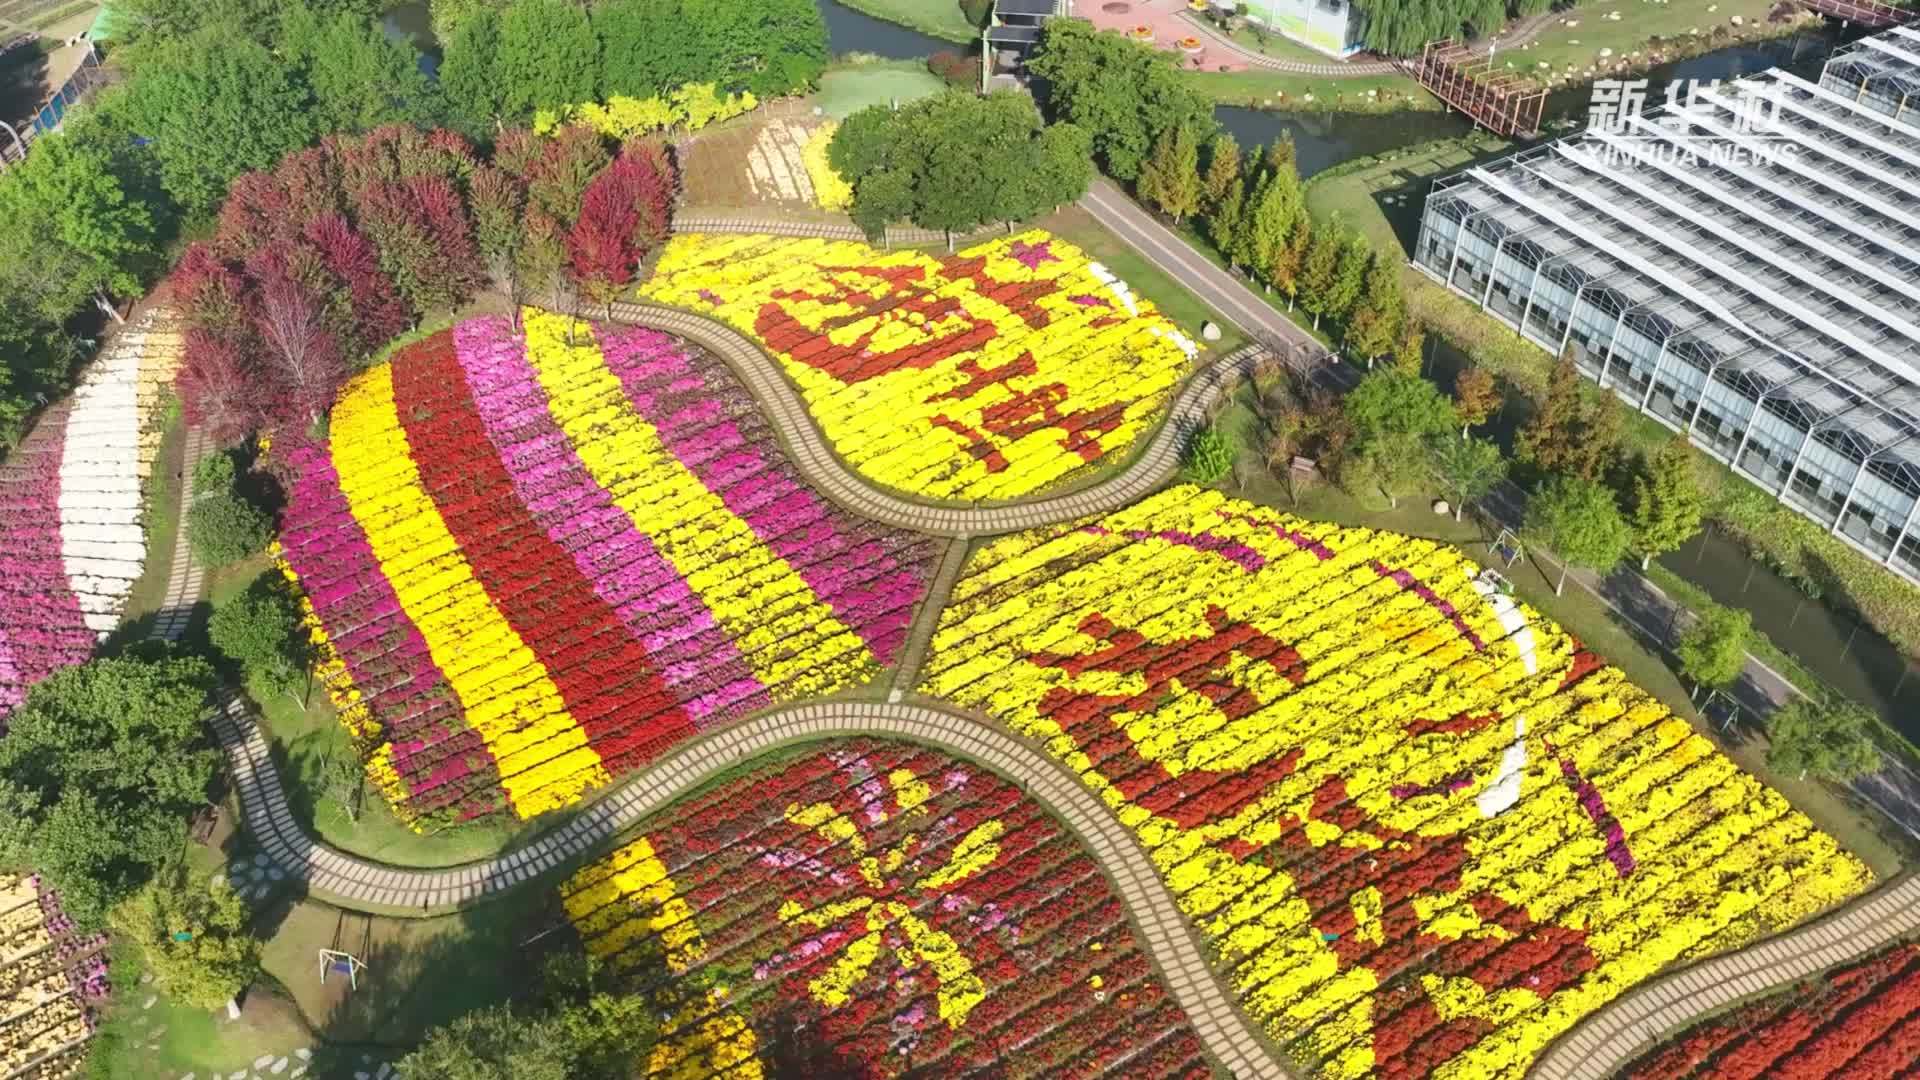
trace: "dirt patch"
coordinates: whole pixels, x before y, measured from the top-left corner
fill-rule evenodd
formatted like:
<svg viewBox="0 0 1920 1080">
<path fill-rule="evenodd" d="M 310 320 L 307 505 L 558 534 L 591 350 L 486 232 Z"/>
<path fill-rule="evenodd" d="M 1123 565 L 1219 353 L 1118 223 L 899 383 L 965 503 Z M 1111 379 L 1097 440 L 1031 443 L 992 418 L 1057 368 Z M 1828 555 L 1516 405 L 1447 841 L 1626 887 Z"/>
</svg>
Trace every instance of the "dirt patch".
<svg viewBox="0 0 1920 1080">
<path fill-rule="evenodd" d="M 801 208 L 815 205 L 814 192 L 802 158 L 802 150 L 818 122 L 812 115 L 765 116 L 753 123 L 702 134 L 688 141 L 683 151 L 684 181 L 689 203 L 706 206 Z"/>
</svg>

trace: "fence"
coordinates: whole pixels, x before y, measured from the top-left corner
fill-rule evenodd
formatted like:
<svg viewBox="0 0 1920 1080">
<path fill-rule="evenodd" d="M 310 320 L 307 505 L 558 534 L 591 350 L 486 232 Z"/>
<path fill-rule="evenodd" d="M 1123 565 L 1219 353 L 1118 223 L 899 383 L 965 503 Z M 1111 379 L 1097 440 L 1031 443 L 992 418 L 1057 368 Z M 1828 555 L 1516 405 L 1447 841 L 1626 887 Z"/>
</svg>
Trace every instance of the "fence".
<svg viewBox="0 0 1920 1080">
<path fill-rule="evenodd" d="M 90 47 L 79 67 L 23 128 L 15 130 L 10 126 L 0 126 L 0 151 L 0 168 L 23 160 L 34 139 L 58 129 L 68 110 L 105 80 L 98 51 Z"/>
</svg>

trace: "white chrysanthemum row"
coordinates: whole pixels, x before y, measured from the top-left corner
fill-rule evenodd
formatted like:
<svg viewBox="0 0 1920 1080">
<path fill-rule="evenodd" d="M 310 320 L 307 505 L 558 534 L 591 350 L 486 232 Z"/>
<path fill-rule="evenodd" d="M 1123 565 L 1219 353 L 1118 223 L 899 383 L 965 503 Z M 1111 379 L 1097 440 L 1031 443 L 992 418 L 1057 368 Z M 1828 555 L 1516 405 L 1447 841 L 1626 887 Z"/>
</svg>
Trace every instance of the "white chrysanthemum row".
<svg viewBox="0 0 1920 1080">
<path fill-rule="evenodd" d="M 102 634 L 116 626 L 129 592 L 143 570 L 145 550 L 142 510 L 142 486 L 158 450 L 157 413 L 179 358 L 179 337 L 150 314 L 128 329 L 87 369 L 73 395 L 62 451 L 58 505 L 62 564 L 89 629 Z"/>
</svg>

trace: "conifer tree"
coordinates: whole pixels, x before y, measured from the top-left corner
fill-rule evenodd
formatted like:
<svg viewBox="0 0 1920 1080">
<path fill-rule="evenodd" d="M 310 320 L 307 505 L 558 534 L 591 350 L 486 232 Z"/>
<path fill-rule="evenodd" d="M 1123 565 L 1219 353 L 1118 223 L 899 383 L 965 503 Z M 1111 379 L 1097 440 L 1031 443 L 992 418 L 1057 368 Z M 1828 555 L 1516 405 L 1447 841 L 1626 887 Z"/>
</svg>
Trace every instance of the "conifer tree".
<svg viewBox="0 0 1920 1080">
<path fill-rule="evenodd" d="M 1564 468 L 1572 452 L 1572 443 L 1577 438 L 1582 412 L 1580 397 L 1580 377 L 1569 352 L 1562 355 L 1551 371 L 1546 394 L 1529 420 L 1517 434 L 1515 447 L 1518 458 L 1546 472 L 1557 472 Z"/>
<path fill-rule="evenodd" d="M 1314 329 L 1318 330 L 1322 317 L 1332 312 L 1333 289 L 1340 256 L 1341 243 L 1334 229 L 1324 227 L 1313 230 L 1312 240 L 1307 248 L 1298 277 L 1301 307 L 1314 317 Z"/>
<path fill-rule="evenodd" d="M 1651 558 L 1680 547 L 1698 531 L 1706 508 L 1692 465 L 1692 455 L 1684 437 L 1676 435 L 1649 459 L 1644 461 L 1633 485 L 1630 521 L 1634 531 L 1634 546 L 1642 555 L 1641 567 L 1645 570 Z"/>
<path fill-rule="evenodd" d="M 1229 185 L 1223 197 L 1212 206 L 1206 222 L 1206 229 L 1209 240 L 1231 266 L 1239 264 L 1236 256 L 1246 194 L 1244 179 L 1237 177 Z"/>
<path fill-rule="evenodd" d="M 1344 238 L 1337 257 L 1335 274 L 1329 287 L 1328 314 L 1336 318 L 1346 318 L 1353 312 L 1365 291 L 1367 270 L 1372 252 L 1361 234 L 1350 232 Z"/>
<path fill-rule="evenodd" d="M 1289 155 L 1277 161 L 1269 149 L 1267 167 L 1263 172 L 1258 194 L 1248 210 L 1249 224 L 1249 263 L 1263 273 L 1272 266 L 1278 250 L 1287 243 L 1297 218 L 1303 215 L 1303 194 L 1300 180 Z"/>
<path fill-rule="evenodd" d="M 1307 256 L 1314 238 L 1314 231 L 1310 215 L 1302 213 L 1297 215 L 1284 249 L 1275 253 L 1271 278 L 1275 285 L 1287 293 L 1290 313 L 1294 308 Z"/>
<path fill-rule="evenodd" d="M 1349 314 L 1343 342 L 1348 351 L 1369 361 L 1391 350 L 1399 339 L 1405 315 L 1405 303 L 1400 288 L 1397 268 L 1384 258 L 1375 255 L 1366 271 L 1360 295 Z"/>
<path fill-rule="evenodd" d="M 1237 142 L 1231 133 L 1223 131 L 1215 136 L 1209 147 L 1207 167 L 1203 182 L 1203 206 L 1209 214 L 1214 213 L 1228 197 L 1241 176 L 1241 153 Z"/>
<path fill-rule="evenodd" d="M 1164 213 L 1170 215 L 1176 223 L 1199 209 L 1202 185 L 1199 174 L 1197 145 L 1191 128 L 1185 125 L 1177 125 L 1161 133 L 1139 177 L 1138 186 L 1141 196 Z"/>
<path fill-rule="evenodd" d="M 1456 379 L 1454 401 L 1462 422 L 1462 440 L 1466 439 L 1470 428 L 1484 423 L 1499 411 L 1503 401 L 1493 374 L 1484 368 L 1476 366 L 1464 369 Z"/>
</svg>

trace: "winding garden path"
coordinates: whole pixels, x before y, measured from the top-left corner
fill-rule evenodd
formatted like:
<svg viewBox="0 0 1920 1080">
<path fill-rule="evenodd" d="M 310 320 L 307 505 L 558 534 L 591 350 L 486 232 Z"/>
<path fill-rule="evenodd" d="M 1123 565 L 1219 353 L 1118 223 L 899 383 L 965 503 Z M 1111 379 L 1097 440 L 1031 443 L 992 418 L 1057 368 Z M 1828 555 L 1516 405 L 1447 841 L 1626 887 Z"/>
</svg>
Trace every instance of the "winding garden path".
<svg viewBox="0 0 1920 1080">
<path fill-rule="evenodd" d="M 1041 751 L 972 717 L 920 705 L 829 703 L 800 705 L 750 719 L 681 745 L 525 849 L 489 861 L 441 870 L 404 870 L 363 861 L 316 842 L 294 821 L 259 729 L 243 705 L 230 700 L 215 718 L 249 830 L 277 862 L 316 891 L 354 903 L 413 909 L 463 908 L 572 864 L 604 849 L 622 830 L 696 789 L 710 777 L 779 746 L 854 734 L 903 739 L 951 753 L 1007 776 L 1068 826 L 1112 880 L 1148 951 L 1209 1052 L 1241 1077 L 1281 1077 L 1288 1073 L 1257 1038 L 1235 1002 L 1208 971 L 1206 954 L 1144 850 L 1095 794 Z"/>
<path fill-rule="evenodd" d="M 1539 1080 L 1606 1080 L 1665 1036 L 1699 1017 L 1747 997 L 1847 961 L 1920 931 L 1920 878 L 1909 876 L 1794 930 L 1729 953 L 1717 955 L 1641 985 L 1593 1013 L 1552 1044 L 1530 1073 Z"/>
<path fill-rule="evenodd" d="M 803 401 L 773 358 L 728 325 L 681 309 L 634 303 L 615 303 L 610 311 L 616 321 L 641 324 L 680 336 L 720 357 L 760 403 L 805 479 L 828 498 L 872 520 L 925 533 L 950 537 L 1010 532 L 1106 512 L 1128 505 L 1161 485 L 1176 470 L 1181 450 L 1190 433 L 1207 421 L 1209 407 L 1261 353 L 1259 346 L 1247 346 L 1205 367 L 1176 394 L 1167 417 L 1136 458 L 1121 471 L 1085 490 L 1005 506 L 969 507 L 918 502 L 880 490 L 841 463 L 828 446 Z"/>
</svg>

